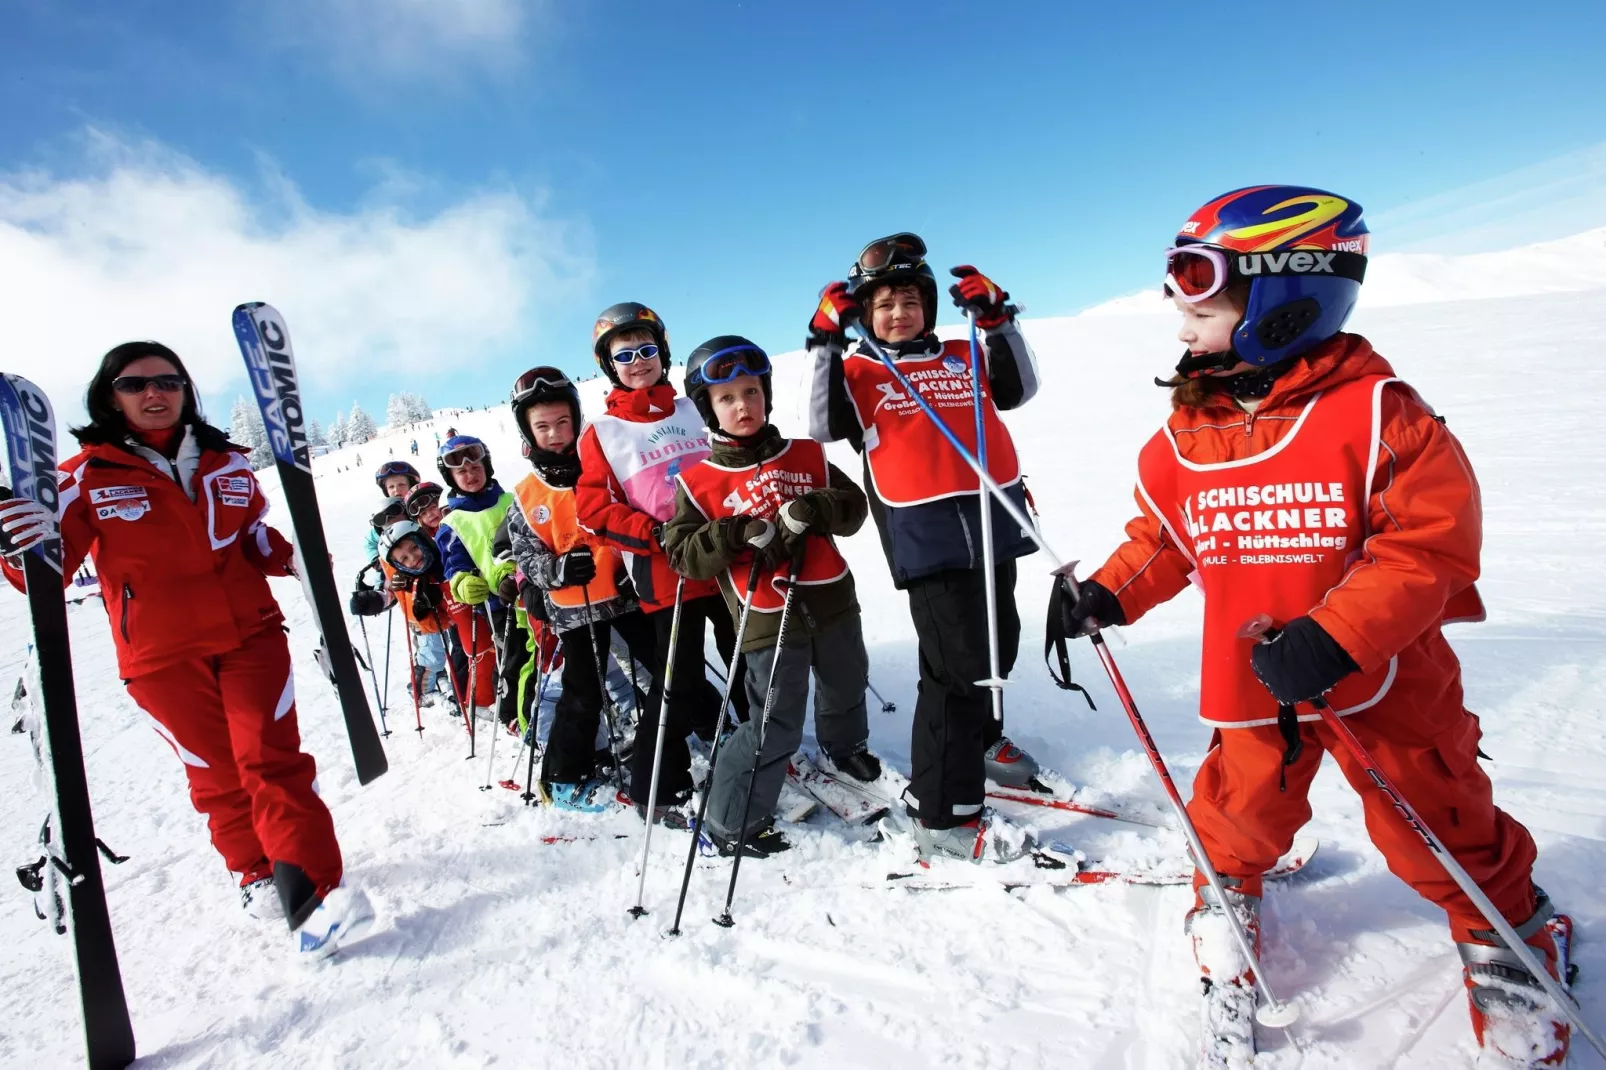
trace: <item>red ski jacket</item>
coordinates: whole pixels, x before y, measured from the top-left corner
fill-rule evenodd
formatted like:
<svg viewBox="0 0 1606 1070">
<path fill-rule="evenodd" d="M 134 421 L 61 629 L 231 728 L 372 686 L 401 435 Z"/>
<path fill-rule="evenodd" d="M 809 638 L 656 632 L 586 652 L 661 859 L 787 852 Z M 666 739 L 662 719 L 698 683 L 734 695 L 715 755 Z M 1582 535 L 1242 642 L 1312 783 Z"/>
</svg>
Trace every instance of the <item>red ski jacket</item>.
<svg viewBox="0 0 1606 1070">
<path fill-rule="evenodd" d="M 284 619 L 264 577 L 289 575 L 294 552 L 286 538 L 262 522 L 269 506 L 242 451 L 203 432 L 208 445 L 196 446 L 192 429 L 169 473 L 124 445 L 92 444 L 61 465 L 60 510 L 64 577 L 68 583 L 87 553 L 93 559 L 113 631 L 120 675 L 125 681 L 184 659 L 215 655 L 235 649 L 255 633 Z M 2 561 L 6 579 L 19 590 L 25 589 L 21 569 Z M 197 495 L 193 503 L 176 479 L 188 476 Z"/>
</svg>

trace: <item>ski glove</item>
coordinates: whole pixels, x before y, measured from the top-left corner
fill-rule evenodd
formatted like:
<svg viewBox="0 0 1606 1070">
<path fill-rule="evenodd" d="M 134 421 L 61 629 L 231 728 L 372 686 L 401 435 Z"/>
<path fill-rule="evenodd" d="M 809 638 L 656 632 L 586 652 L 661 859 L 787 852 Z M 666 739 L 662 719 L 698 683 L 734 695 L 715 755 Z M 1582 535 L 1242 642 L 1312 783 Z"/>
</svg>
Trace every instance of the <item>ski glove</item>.
<svg viewBox="0 0 1606 1070">
<path fill-rule="evenodd" d="M 485 579 L 475 572 L 465 571 L 454 575 L 449 582 L 451 593 L 457 601 L 466 605 L 479 605 L 484 603 L 490 595 L 490 588 Z"/>
<path fill-rule="evenodd" d="M 987 331 L 1000 326 L 1012 318 L 1013 310 L 1006 305 L 1010 295 L 987 277 L 968 264 L 952 268 L 950 273 L 960 280 L 948 289 L 957 307 L 968 313 L 973 313 L 977 327 Z"/>
<path fill-rule="evenodd" d="M 554 574 L 555 587 L 559 588 L 575 586 L 586 586 L 598 575 L 593 553 L 588 546 L 582 546 L 561 555 L 558 559 Z"/>
<path fill-rule="evenodd" d="M 786 503 L 780 510 L 779 518 L 786 531 L 792 535 L 803 535 L 818 528 L 822 521 L 819 509 L 804 496 Z"/>
<path fill-rule="evenodd" d="M 768 568 L 778 568 L 786 559 L 787 555 L 783 540 L 777 537 L 779 532 L 775 524 L 764 518 L 749 516 L 741 519 L 740 537 L 742 542 L 753 549 Z"/>
<path fill-rule="evenodd" d="M 517 584 L 514 576 L 517 569 L 517 562 L 510 558 L 496 560 L 489 570 L 486 578 L 488 587 L 504 602 L 510 604 L 514 603 L 517 597 Z"/>
<path fill-rule="evenodd" d="M 1250 654 L 1252 669 L 1261 682 L 1279 703 L 1292 704 L 1318 698 L 1346 676 L 1358 670 L 1358 666 L 1346 651 L 1316 622 L 1307 615 L 1290 621 L 1269 641 L 1255 645 Z"/>
<path fill-rule="evenodd" d="M 0 556 L 15 557 L 43 541 L 58 534 L 55 514 L 31 498 L 12 498 L 10 488 L 0 488 L 0 530 Z"/>
<path fill-rule="evenodd" d="M 376 616 L 384 613 L 389 606 L 389 601 L 383 592 L 367 588 L 360 588 L 352 593 L 349 606 L 351 614 L 359 616 Z"/>
<path fill-rule="evenodd" d="M 441 598 L 441 590 L 438 582 L 420 579 L 414 584 L 413 605 L 415 619 L 424 620 L 432 614 L 440 604 Z"/>
<path fill-rule="evenodd" d="M 409 591 L 412 587 L 412 578 L 406 574 L 398 571 L 390 577 L 388 587 L 393 592 Z"/>
<path fill-rule="evenodd" d="M 807 339 L 809 345 L 824 345 L 842 347 L 846 344 L 845 332 L 853 322 L 862 320 L 863 308 L 850 292 L 846 282 L 837 281 L 829 284 L 822 290 L 819 304 L 810 322 Z"/>
<path fill-rule="evenodd" d="M 1075 639 L 1089 636 L 1102 627 L 1123 626 L 1127 623 L 1124 611 L 1117 597 L 1100 583 L 1090 580 L 1081 580 L 1073 593 L 1071 585 L 1078 582 L 1069 577 L 1061 576 L 1056 578 L 1057 598 L 1050 599 L 1059 603 L 1059 632 L 1065 639 Z M 1051 619 L 1049 625 L 1052 632 L 1055 622 Z"/>
</svg>

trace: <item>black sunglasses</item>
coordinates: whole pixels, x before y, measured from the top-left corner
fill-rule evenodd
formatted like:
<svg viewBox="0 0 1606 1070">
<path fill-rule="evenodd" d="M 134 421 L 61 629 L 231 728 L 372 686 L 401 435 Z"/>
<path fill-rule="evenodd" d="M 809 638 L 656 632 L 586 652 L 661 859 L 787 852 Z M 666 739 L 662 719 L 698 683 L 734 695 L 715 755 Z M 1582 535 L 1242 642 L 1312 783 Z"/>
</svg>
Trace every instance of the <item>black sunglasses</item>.
<svg viewBox="0 0 1606 1070">
<path fill-rule="evenodd" d="M 151 376 L 126 375 L 115 378 L 111 384 L 114 390 L 125 395 L 138 395 L 144 393 L 148 386 L 154 385 L 159 391 L 171 393 L 182 391 L 186 385 L 187 381 L 184 376 L 174 373 Z"/>
</svg>

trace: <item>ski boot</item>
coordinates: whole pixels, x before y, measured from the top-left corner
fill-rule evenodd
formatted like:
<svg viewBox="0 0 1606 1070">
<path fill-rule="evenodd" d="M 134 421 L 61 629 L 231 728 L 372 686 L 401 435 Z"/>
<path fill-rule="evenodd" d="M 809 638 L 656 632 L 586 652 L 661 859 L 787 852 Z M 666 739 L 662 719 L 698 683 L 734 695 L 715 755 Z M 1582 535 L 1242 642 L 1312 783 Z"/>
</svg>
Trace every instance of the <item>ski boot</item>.
<svg viewBox="0 0 1606 1070">
<path fill-rule="evenodd" d="M 834 776 L 847 776 L 863 784 L 873 784 L 881 778 L 882 768 L 880 760 L 865 746 L 849 754 L 842 756 L 833 756 L 822 748 L 818 756 L 818 765 L 823 771 Z"/>
<path fill-rule="evenodd" d="M 1029 754 L 1017 746 L 1007 737 L 1001 737 L 985 751 L 985 767 L 987 779 L 1000 786 L 1036 790 L 1035 782 L 1040 771 L 1040 765 Z"/>
<path fill-rule="evenodd" d="M 1198 889 L 1195 905 L 1184 920 L 1202 980 L 1200 1070 L 1249 1070 L 1256 1051 L 1254 1028 L 1257 996 L 1251 964 L 1245 960 L 1226 917 L 1214 906 L 1214 893 L 1207 885 Z M 1260 946 L 1260 897 L 1236 891 L 1234 879 L 1224 877 L 1229 903 L 1243 927 L 1258 958 Z"/>
<path fill-rule="evenodd" d="M 326 958 L 340 948 L 364 938 L 375 922 L 375 913 L 366 895 L 359 889 L 342 885 L 333 889 L 315 905 L 302 923 L 291 931 L 294 953 L 299 960 L 311 962 Z"/>
<path fill-rule="evenodd" d="M 692 823 L 688 811 L 692 793 L 688 790 L 655 804 L 653 814 L 653 822 L 668 828 L 683 830 L 689 829 Z M 631 802 L 638 817 L 646 821 L 646 802 Z"/>
<path fill-rule="evenodd" d="M 1570 1022 L 1532 975 L 1493 930 L 1473 930 L 1476 941 L 1456 944 L 1462 960 L 1472 1022 L 1480 1047 L 1477 1070 L 1535 1070 L 1564 1066 L 1570 1045 Z M 1513 928 L 1565 989 L 1571 983 L 1570 948 L 1573 923 L 1567 915 L 1555 915 L 1548 897 L 1536 888 L 1538 906 L 1532 918 Z"/>
<path fill-rule="evenodd" d="M 964 824 L 947 829 L 932 829 L 916 818 L 910 824 L 922 862 L 928 864 L 933 858 L 946 858 L 975 863 L 983 862 L 1008 863 L 1032 854 L 1035 846 L 1031 836 L 1022 829 L 1005 820 L 988 808 Z"/>
<path fill-rule="evenodd" d="M 241 907 L 249 917 L 261 921 L 282 920 L 286 916 L 273 877 L 269 874 L 254 876 L 248 873 L 240 885 Z"/>
<path fill-rule="evenodd" d="M 767 824 L 762 828 L 749 834 L 741 845 L 743 858 L 765 858 L 789 850 L 791 846 L 782 833 L 774 828 L 773 824 Z M 734 857 L 737 852 L 737 841 L 735 836 L 724 836 L 708 828 L 707 833 L 721 857 Z"/>
<path fill-rule="evenodd" d="M 615 793 L 613 788 L 603 781 L 593 778 L 580 783 L 556 783 L 549 785 L 550 804 L 556 808 L 573 812 L 602 813 L 611 808 Z"/>
<path fill-rule="evenodd" d="M 474 706 L 472 713 L 474 719 L 489 722 L 495 722 L 499 720 L 498 714 L 497 710 L 491 707 L 479 706 Z"/>
</svg>

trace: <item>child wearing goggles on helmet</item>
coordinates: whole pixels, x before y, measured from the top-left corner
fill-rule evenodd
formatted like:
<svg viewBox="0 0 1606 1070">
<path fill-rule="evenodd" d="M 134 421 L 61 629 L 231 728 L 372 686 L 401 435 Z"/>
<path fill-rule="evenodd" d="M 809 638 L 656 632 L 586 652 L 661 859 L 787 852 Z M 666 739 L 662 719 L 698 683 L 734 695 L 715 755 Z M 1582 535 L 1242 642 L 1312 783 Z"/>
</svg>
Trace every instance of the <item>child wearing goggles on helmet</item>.
<svg viewBox="0 0 1606 1070">
<path fill-rule="evenodd" d="M 869 511 L 864 492 L 827 460 L 822 445 L 810 439 L 787 440 L 768 420 L 772 405 L 771 364 L 762 349 L 741 336 L 720 336 L 705 343 L 690 356 L 685 388 L 710 432 L 711 456 L 678 475 L 675 512 L 665 528 L 665 545 L 675 570 L 697 580 L 717 579 L 734 622 L 750 603 L 741 645 L 747 660 L 748 707 L 757 715 L 722 743 L 710 782 L 705 828 L 723 854 L 734 854 L 739 841 L 750 856 L 765 857 L 790 846 L 772 824 L 774 809 L 805 726 L 811 671 L 815 685 L 815 726 L 825 768 L 870 783 L 881 778 L 880 761 L 869 751 L 865 696 L 868 665 L 853 577 L 832 538 L 857 533 Z M 783 635 L 780 628 L 789 575 L 795 588 Z M 755 554 L 761 561 L 755 585 L 747 591 Z M 767 720 L 761 753 L 756 753 L 761 720 Z"/>
<path fill-rule="evenodd" d="M 462 707 L 489 707 L 494 703 L 496 688 L 494 676 L 486 671 L 471 681 L 467 662 L 460 649 L 452 649 L 450 662 L 443 639 L 451 633 L 453 602 L 447 585 L 439 548 L 427 527 L 417 519 L 406 519 L 387 525 L 380 538 L 380 560 L 388 575 L 403 580 L 395 596 L 415 637 L 414 696 L 427 706 L 439 692 L 442 674 Z M 470 686 L 475 694 L 466 694 Z"/>
<path fill-rule="evenodd" d="M 692 786 L 688 733 L 711 738 L 720 707 L 720 693 L 706 679 L 703 656 L 705 629 L 712 624 L 718 649 L 727 661 L 734 646 L 734 631 L 713 581 L 681 579 L 671 567 L 664 551 L 663 528 L 674 512 L 676 476 L 710 454 L 696 405 L 677 394 L 669 379 L 670 349 L 662 318 L 644 305 L 627 302 L 603 310 L 593 328 L 593 354 L 613 387 L 606 399 L 606 411 L 589 422 L 577 446 L 582 468 L 574 489 L 579 525 L 622 554 L 638 602 L 654 629 L 656 646 L 652 690 L 633 748 L 631 795 L 644 814 L 657 754 L 657 710 L 666 664 L 673 658 L 672 688 L 667 698 L 668 731 L 663 741 L 657 797 L 663 801 L 653 819 L 678 822 L 677 811 L 689 799 Z M 681 607 L 675 650 L 669 649 L 677 599 Z M 746 715 L 747 699 L 739 687 L 734 694 L 739 714 Z"/>
<path fill-rule="evenodd" d="M 579 526 L 573 488 L 581 470 L 576 447 L 582 419 L 579 395 L 573 383 L 557 368 L 537 367 L 520 376 L 511 395 L 511 410 L 533 470 L 516 485 L 507 523 L 512 552 L 537 602 L 530 611 L 555 632 L 562 652 L 561 689 L 543 751 L 540 779 L 545 794 L 558 808 L 588 812 L 604 811 L 616 793 L 597 777 L 598 740 L 622 782 L 623 770 L 614 756 L 624 743 L 623 713 L 604 687 L 631 688 L 618 668 L 610 668 L 610 632 L 619 635 L 635 659 L 651 664 L 656 655 L 655 630 L 639 610 L 619 552 Z"/>
<path fill-rule="evenodd" d="M 985 586 L 990 582 L 996 592 L 1000 673 L 1007 677 L 1017 655 L 1020 625 L 1015 605 L 1016 558 L 1033 552 L 1033 544 L 996 503 L 989 503 L 995 540 L 994 561 L 982 561 L 979 525 L 985 494 L 973 472 L 875 354 L 862 342 L 849 346 L 845 331 L 855 324 L 867 332 L 972 452 L 976 447 L 976 417 L 967 340 L 941 341 L 934 332 L 939 290 L 921 238 L 904 232 L 872 242 L 859 254 L 845 281 L 826 286 L 809 325 L 807 345 L 813 368 L 809 430 L 817 441 L 848 440 L 864 453 L 865 476 L 881 541 L 896 587 L 907 592 L 919 645 L 920 687 L 912 727 L 910 788 L 905 797 L 923 851 L 1006 860 L 1016 854 L 1001 824 L 982 817 L 987 779 L 1013 787 L 1035 787 L 1037 763 L 1008 740 L 992 711 L 989 690 L 975 683 L 991 675 Z M 981 401 L 989 475 L 1025 510 L 1021 467 L 1000 413 L 1031 400 L 1039 385 L 1034 356 L 1016 325 L 1008 293 L 969 265 L 951 269 L 958 282 L 949 290 L 957 304 L 975 319 L 988 371 Z M 974 847 L 990 826 L 997 851 L 977 852 Z"/>
<path fill-rule="evenodd" d="M 1491 782 L 1478 766 L 1479 722 L 1464 706 L 1459 661 L 1441 631 L 1446 623 L 1484 618 L 1477 590 L 1482 520 L 1478 485 L 1458 439 L 1364 338 L 1342 330 L 1359 294 L 1369 239 L 1359 204 L 1316 188 L 1263 185 L 1234 191 L 1203 205 L 1183 227 L 1167 257 L 1166 291 L 1182 314 L 1184 356 L 1171 380 L 1173 413 L 1138 456 L 1138 515 L 1127 525 L 1127 542 L 1074 590 L 1061 580 L 1050 622 L 1064 638 L 1086 636 L 1102 626 L 1131 624 L 1194 581 L 1205 595 L 1200 717 L 1216 734 L 1197 776 L 1189 811 L 1237 912 L 1257 939 L 1262 878 L 1311 815 L 1306 795 L 1327 750 L 1364 803 L 1367 830 L 1395 873 L 1445 911 L 1463 962 L 1475 1033 L 1491 1059 L 1511 1068 L 1560 1065 L 1569 1041 L 1567 1022 L 1474 906 L 1310 704 L 1324 699 L 1554 977 L 1558 972 L 1557 918 L 1531 878 L 1537 850 L 1528 830 L 1494 805 Z M 1200 895 L 1187 922 L 1207 994 L 1207 1019 L 1245 1024 L 1206 1042 L 1247 1057 L 1253 1050 L 1254 991 L 1247 965 Z M 1264 614 L 1280 626 L 1272 642 L 1256 642 L 1243 627 Z"/>
</svg>

